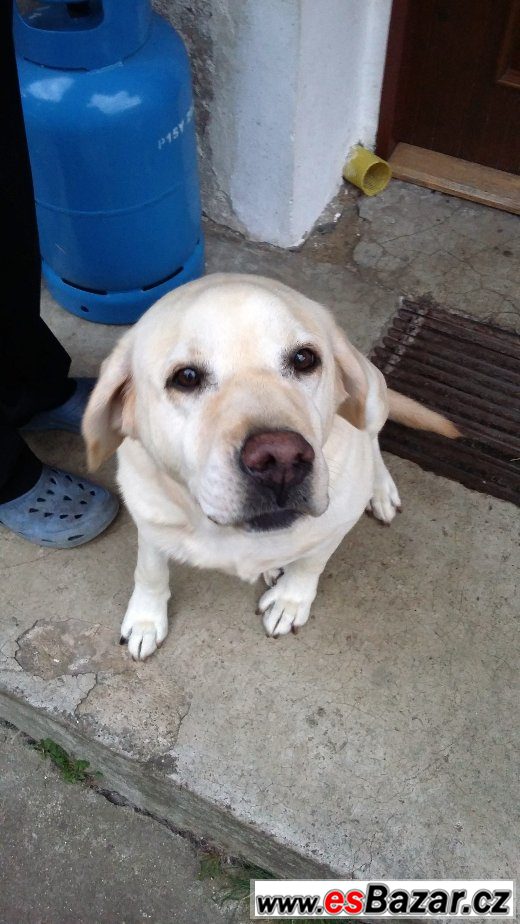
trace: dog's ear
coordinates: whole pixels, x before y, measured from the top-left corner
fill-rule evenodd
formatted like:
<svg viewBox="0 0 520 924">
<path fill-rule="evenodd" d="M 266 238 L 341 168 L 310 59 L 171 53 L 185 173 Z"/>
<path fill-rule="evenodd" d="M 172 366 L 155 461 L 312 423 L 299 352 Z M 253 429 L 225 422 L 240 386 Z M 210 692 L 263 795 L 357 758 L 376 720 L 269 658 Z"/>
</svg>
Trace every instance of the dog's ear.
<svg viewBox="0 0 520 924">
<path fill-rule="evenodd" d="M 337 413 L 359 429 L 366 429 L 372 435 L 377 435 L 388 417 L 388 403 L 386 382 L 381 372 L 351 344 L 341 329 L 335 323 L 333 331 L 333 348 L 337 371 L 337 387 L 339 403 Z"/>
<path fill-rule="evenodd" d="M 115 452 L 125 436 L 133 436 L 135 425 L 135 395 L 131 372 L 131 355 L 133 340 L 133 329 L 122 337 L 110 355 L 102 364 L 98 380 L 89 400 L 82 422 L 82 433 L 86 444 L 88 465 L 90 470 L 96 469 Z"/>
</svg>

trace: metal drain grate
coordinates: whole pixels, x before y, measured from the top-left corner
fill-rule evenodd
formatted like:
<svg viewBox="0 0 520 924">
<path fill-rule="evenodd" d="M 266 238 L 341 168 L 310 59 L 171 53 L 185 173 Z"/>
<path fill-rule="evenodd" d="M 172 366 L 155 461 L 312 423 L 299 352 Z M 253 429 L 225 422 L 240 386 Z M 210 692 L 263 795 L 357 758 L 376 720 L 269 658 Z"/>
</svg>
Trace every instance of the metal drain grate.
<svg viewBox="0 0 520 924">
<path fill-rule="evenodd" d="M 423 468 L 457 481 L 470 488 L 520 505 L 520 336 L 497 326 L 452 313 L 425 299 L 416 301 L 404 300 L 381 341 L 373 350 L 371 359 L 384 374 L 390 387 L 444 414 L 455 423 L 464 434 L 463 439 L 453 441 L 430 433 L 412 430 L 389 421 L 380 435 L 382 448 L 403 458 L 416 462 Z"/>
</svg>

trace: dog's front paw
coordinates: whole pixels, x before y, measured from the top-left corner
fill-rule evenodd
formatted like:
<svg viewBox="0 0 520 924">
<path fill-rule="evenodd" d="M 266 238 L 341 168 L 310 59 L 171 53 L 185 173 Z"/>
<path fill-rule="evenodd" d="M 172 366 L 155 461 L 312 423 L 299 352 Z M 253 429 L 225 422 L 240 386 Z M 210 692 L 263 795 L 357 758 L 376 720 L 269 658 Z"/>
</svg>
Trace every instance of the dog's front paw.
<svg viewBox="0 0 520 924">
<path fill-rule="evenodd" d="M 295 633 L 307 622 L 316 593 L 317 580 L 308 581 L 300 576 L 292 577 L 286 572 L 280 576 L 276 584 L 261 596 L 256 613 L 263 616 L 263 623 L 267 636 L 275 638 L 288 634 L 291 630 Z"/>
<path fill-rule="evenodd" d="M 132 605 L 131 601 L 121 627 L 121 644 L 127 642 L 129 652 L 134 660 L 146 660 L 162 643 L 168 634 L 168 623 L 166 609 L 160 613 L 154 614 L 136 610 Z"/>
<path fill-rule="evenodd" d="M 376 482 L 373 495 L 366 509 L 386 525 L 390 525 L 394 518 L 397 512 L 401 511 L 401 502 L 397 488 L 393 479 L 389 472 L 385 469 L 384 476 Z"/>
</svg>

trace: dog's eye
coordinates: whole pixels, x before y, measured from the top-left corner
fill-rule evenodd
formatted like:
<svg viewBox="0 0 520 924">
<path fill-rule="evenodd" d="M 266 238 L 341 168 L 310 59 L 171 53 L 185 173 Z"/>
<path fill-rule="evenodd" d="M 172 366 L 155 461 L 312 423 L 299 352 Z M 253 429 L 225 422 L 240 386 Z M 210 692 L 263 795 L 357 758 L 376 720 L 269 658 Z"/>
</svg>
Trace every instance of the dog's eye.
<svg viewBox="0 0 520 924">
<path fill-rule="evenodd" d="M 166 387 L 171 387 L 186 391 L 195 390 L 200 386 L 203 380 L 203 373 L 199 370 L 193 367 L 184 367 L 179 369 L 170 376 L 166 383 Z"/>
<path fill-rule="evenodd" d="M 309 372 L 315 369 L 319 364 L 319 358 L 315 352 L 309 348 L 301 348 L 294 353 L 291 359 L 292 368 L 297 372 Z"/>
</svg>

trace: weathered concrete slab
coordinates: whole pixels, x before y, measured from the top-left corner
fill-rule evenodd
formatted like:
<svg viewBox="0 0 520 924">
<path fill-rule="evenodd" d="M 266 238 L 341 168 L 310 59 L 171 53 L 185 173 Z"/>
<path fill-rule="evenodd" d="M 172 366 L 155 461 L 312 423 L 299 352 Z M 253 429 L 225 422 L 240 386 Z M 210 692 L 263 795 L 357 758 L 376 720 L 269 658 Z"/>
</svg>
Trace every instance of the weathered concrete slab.
<svg viewBox="0 0 520 924">
<path fill-rule="evenodd" d="M 214 573 L 172 568 L 171 633 L 156 658 L 137 665 L 117 646 L 118 630 L 131 587 L 136 536 L 124 512 L 105 536 L 77 551 L 38 550 L 1 531 L 2 597 L 0 654 L 2 659 L 0 714 L 35 736 L 48 734 L 101 769 L 113 787 L 150 811 L 285 875 L 320 871 L 324 866 L 361 877 L 514 876 L 518 859 L 518 663 L 518 511 L 510 505 L 476 494 L 394 458 L 388 458 L 404 502 L 404 512 L 389 530 L 366 518 L 345 541 L 327 567 L 311 621 L 297 637 L 266 640 L 254 611 L 258 589 Z M 231 239 L 210 239 L 209 268 L 240 269 L 277 276 L 330 305 L 360 346 L 367 350 L 394 309 L 397 295 L 427 283 L 417 272 L 359 265 L 359 245 L 343 250 L 345 265 L 328 261 L 324 246 L 286 255 Z M 423 191 L 398 185 L 358 225 L 362 243 L 373 244 L 384 222 L 377 214 L 387 204 L 400 228 L 400 255 L 415 250 L 416 230 L 429 219 Z M 78 371 L 91 371 L 113 341 L 115 331 L 74 319 L 48 304 L 50 322 L 73 351 Z M 30 438 L 47 460 L 85 469 L 79 438 L 58 434 Z M 473 207 L 473 239 L 480 235 L 479 266 L 492 258 L 498 229 L 490 230 L 487 210 Z M 454 254 L 468 236 L 467 218 L 457 200 L 448 216 L 442 199 Z M 428 286 L 434 297 L 450 289 L 455 307 L 462 290 L 440 274 L 444 289 Z M 505 321 L 498 302 L 490 312 Z M 461 308 L 471 311 L 470 289 Z M 113 474 L 110 466 L 101 475 L 108 484 Z M 436 264 L 430 264 L 430 282 L 436 280 Z M 464 220 L 457 239 L 457 216 Z"/>
</svg>

